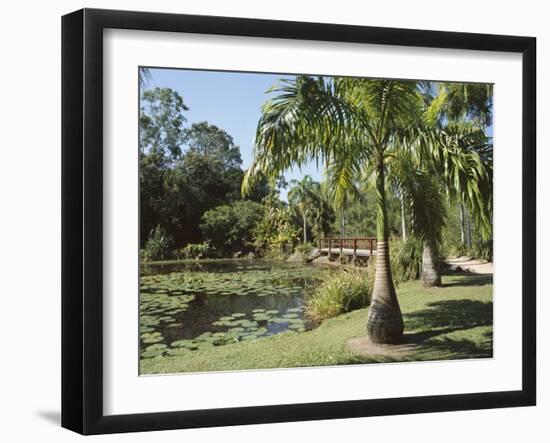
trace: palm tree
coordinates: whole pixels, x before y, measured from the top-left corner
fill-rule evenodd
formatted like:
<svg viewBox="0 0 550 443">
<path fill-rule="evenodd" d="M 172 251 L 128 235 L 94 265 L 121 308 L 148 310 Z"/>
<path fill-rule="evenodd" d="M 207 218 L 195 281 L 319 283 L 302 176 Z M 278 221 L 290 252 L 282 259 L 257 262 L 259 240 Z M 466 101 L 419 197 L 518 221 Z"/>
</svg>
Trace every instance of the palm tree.
<svg viewBox="0 0 550 443">
<path fill-rule="evenodd" d="M 257 130 L 254 162 L 245 175 L 242 188 L 245 193 L 256 174 L 262 172 L 273 177 L 293 166 L 301 166 L 313 159 L 324 162 L 332 171 L 335 195 L 343 195 L 351 190 L 356 182 L 366 175 L 372 175 L 376 189 L 377 257 L 375 279 L 367 325 L 368 334 L 373 342 L 394 343 L 402 340 L 403 322 L 390 267 L 388 219 L 386 201 L 387 162 L 401 151 L 413 150 L 419 158 L 452 156 L 450 148 L 439 142 L 439 130 L 423 124 L 418 118 L 423 102 L 418 83 L 413 81 L 379 80 L 351 78 L 331 78 L 298 76 L 291 80 L 284 80 L 269 90 L 278 94 L 263 106 Z"/>
<path fill-rule="evenodd" d="M 431 97 L 428 115 L 432 123 L 442 125 L 445 121 L 452 132 L 460 132 L 465 126 L 469 127 L 470 134 L 476 134 L 477 127 L 477 140 L 475 144 L 482 160 L 492 177 L 492 143 L 487 143 L 486 128 L 492 121 L 493 85 L 489 84 L 463 83 L 439 83 L 437 89 L 430 87 L 425 95 L 428 96 L 435 91 L 436 95 Z M 462 247 L 471 248 L 471 225 L 470 214 L 480 208 L 472 208 L 470 204 L 462 198 L 465 194 L 459 189 L 454 189 L 450 193 L 458 203 Z M 491 237 L 492 233 L 488 234 L 487 226 L 483 226 L 481 236 L 486 239 Z M 484 217 L 487 218 L 487 210 L 491 213 L 491 207 L 484 207 Z M 492 194 L 484 196 L 491 205 Z M 480 219 L 474 220 L 474 225 L 479 228 Z M 492 221 L 492 212 L 488 218 Z M 481 139 L 484 143 L 479 143 Z"/>
<path fill-rule="evenodd" d="M 440 95 L 444 95 L 442 110 L 442 115 L 448 119 L 453 121 L 468 120 L 475 122 L 478 126 L 484 129 L 492 122 L 493 84 L 459 83 L 441 83 L 438 91 Z"/>
<path fill-rule="evenodd" d="M 303 223 L 303 244 L 307 244 L 307 215 L 314 205 L 317 198 L 319 184 L 313 181 L 310 175 L 305 175 L 302 180 L 299 181 L 294 179 L 290 181 L 291 188 L 288 193 L 288 198 L 289 202 L 297 207 L 302 215 Z"/>
<path fill-rule="evenodd" d="M 424 287 L 441 286 L 441 277 L 439 267 L 439 253 L 442 242 L 442 233 L 446 220 L 446 212 L 441 184 L 437 176 L 428 171 L 420 171 L 408 162 L 401 166 L 407 166 L 398 174 L 402 198 L 408 202 L 406 210 L 411 222 L 412 232 L 423 244 L 421 280 Z"/>
<path fill-rule="evenodd" d="M 139 86 L 142 90 L 143 89 L 148 86 L 149 83 L 152 78 L 151 70 L 149 68 L 141 67 L 140 67 L 138 71 L 138 80 Z"/>
<path fill-rule="evenodd" d="M 431 163 L 423 165 L 419 158 L 427 156 L 412 155 L 415 151 L 403 152 L 398 156 L 393 156 L 389 165 L 392 172 L 392 180 L 399 193 L 407 202 L 406 212 L 411 221 L 412 232 L 424 243 L 422 281 L 425 286 L 441 286 L 438 260 L 443 228 L 446 222 L 446 214 L 444 200 L 444 193 L 451 200 L 458 200 L 477 217 L 477 225 L 483 238 L 487 239 L 491 235 L 492 203 L 492 155 L 488 157 L 485 153 L 492 152 L 492 147 L 482 131 L 467 123 L 456 124 L 452 123 L 445 127 L 445 131 L 440 134 L 440 143 L 450 148 L 442 151 L 448 155 L 431 156 Z"/>
</svg>

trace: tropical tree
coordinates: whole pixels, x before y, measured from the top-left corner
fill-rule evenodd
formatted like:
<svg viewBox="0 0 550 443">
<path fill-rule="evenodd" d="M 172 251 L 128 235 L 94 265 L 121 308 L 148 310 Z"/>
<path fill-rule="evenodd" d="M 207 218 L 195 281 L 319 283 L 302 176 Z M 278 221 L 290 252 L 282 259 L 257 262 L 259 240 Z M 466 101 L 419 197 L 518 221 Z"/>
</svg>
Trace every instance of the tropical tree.
<svg viewBox="0 0 550 443">
<path fill-rule="evenodd" d="M 321 160 L 332 169 L 335 195 L 345 195 L 361 177 L 371 176 L 375 184 L 377 223 L 377 257 L 375 279 L 367 326 L 368 335 L 374 342 L 393 343 L 402 340 L 403 321 L 391 272 L 389 252 L 389 234 L 386 198 L 387 162 L 401 152 L 412 150 L 419 159 L 428 160 L 452 157 L 454 146 L 444 143 L 453 140 L 439 137 L 441 130 L 424 123 L 419 117 L 424 102 L 417 82 L 407 81 L 342 78 L 325 79 L 321 77 L 299 76 L 292 80 L 284 80 L 271 89 L 277 95 L 265 104 L 257 127 L 255 158 L 243 181 L 243 192 L 247 190 L 257 172 L 276 175 L 295 165 L 301 166 L 312 159 Z"/>
<path fill-rule="evenodd" d="M 493 95 L 493 85 L 476 83 L 438 83 L 436 87 L 432 84 L 426 89 L 425 94 L 431 102 L 427 114 L 433 123 L 445 126 L 452 132 L 465 126 L 478 129 L 478 138 L 486 142 L 481 144 L 482 148 L 479 153 L 486 166 L 492 169 L 492 144 L 487 142 L 486 128 L 492 123 Z M 460 224 L 462 249 L 470 250 L 472 246 L 472 228 L 471 217 L 472 209 L 468 203 L 461 199 L 460 192 L 453 193 L 458 207 Z M 486 230 L 482 227 L 483 231 L 480 236 L 483 241 L 487 241 Z M 478 224 L 479 220 L 474 220 L 474 225 L 479 228 Z M 488 201 L 492 199 L 492 195 L 486 197 Z"/>
<path fill-rule="evenodd" d="M 423 244 L 421 280 L 424 286 L 441 286 L 440 264 L 439 259 L 443 228 L 446 222 L 446 209 L 440 182 L 432 173 L 411 169 L 402 177 L 401 185 L 403 200 L 408 203 L 406 210 L 410 217 L 413 233 Z"/>
<path fill-rule="evenodd" d="M 291 187 L 288 193 L 288 198 L 289 202 L 297 207 L 302 217 L 303 229 L 303 244 L 307 244 L 307 220 L 308 212 L 314 210 L 318 197 L 319 189 L 319 183 L 313 181 L 310 175 L 305 175 L 300 181 L 294 179 L 289 182 Z"/>
<path fill-rule="evenodd" d="M 451 121 L 463 121 L 468 120 L 473 122 L 482 128 L 486 128 L 492 121 L 493 91 L 493 85 L 486 83 L 446 83 L 438 83 L 438 96 L 441 103 L 441 117 L 446 118 Z"/>
<path fill-rule="evenodd" d="M 287 204 L 279 199 L 277 190 L 273 189 L 262 201 L 263 211 L 263 216 L 253 229 L 253 235 L 255 246 L 260 252 L 271 257 L 279 258 L 290 253 L 298 238 L 299 231 L 296 229 L 292 219 L 292 213 Z"/>
<path fill-rule="evenodd" d="M 141 95 L 139 126 L 139 161 L 141 217 L 141 245 L 143 246 L 153 229 L 160 225 L 167 229 L 166 223 L 170 219 L 171 205 L 168 201 L 172 193 L 168 183 L 171 179 L 171 167 L 181 155 L 181 148 L 185 139 L 185 128 L 186 118 L 184 114 L 188 109 L 183 99 L 177 92 L 167 88 L 154 88 L 156 89 L 143 91 Z"/>
<path fill-rule="evenodd" d="M 388 229 L 386 203 L 385 151 L 398 130 L 408 128 L 409 109 L 419 106 L 415 82 L 406 82 L 344 78 L 329 80 L 319 77 L 300 76 L 293 80 L 288 80 L 272 89 L 279 94 L 264 106 L 262 116 L 258 125 L 254 163 L 248 171 L 243 184 L 246 190 L 248 180 L 258 171 L 277 174 L 296 164 L 301 165 L 314 158 L 322 160 L 332 167 L 332 175 L 339 178 L 335 182 L 335 195 L 343 197 L 366 170 L 374 171 L 376 179 L 377 227 L 377 267 L 367 327 L 370 338 L 376 342 L 395 342 L 400 340 L 403 332 L 403 321 L 393 282 L 389 260 Z"/>
<path fill-rule="evenodd" d="M 253 245 L 253 232 L 256 226 L 261 222 L 263 214 L 263 208 L 261 204 L 256 202 L 246 200 L 242 200 L 227 204 L 221 205 L 207 211 L 202 215 L 200 227 L 204 237 L 219 253 L 223 253 L 250 250 Z"/>
<path fill-rule="evenodd" d="M 331 224 L 335 222 L 335 212 L 331 203 L 330 196 L 326 191 L 326 187 L 322 183 L 315 188 L 316 192 L 316 205 L 314 210 L 310 215 L 310 222 L 314 229 L 314 233 L 317 240 L 329 236 L 331 229 Z"/>
<path fill-rule="evenodd" d="M 139 160 L 141 219 L 140 227 L 141 247 L 145 247 L 147 240 L 159 225 L 173 240 L 175 247 L 201 242 L 204 234 L 200 228 L 201 218 L 205 212 L 219 206 L 241 200 L 240 190 L 243 174 L 240 150 L 231 136 L 223 129 L 205 122 L 199 122 L 188 125 L 186 115 L 188 109 L 180 93 L 169 88 L 156 88 L 142 91 L 140 103 Z M 270 192 L 266 177 L 259 177 L 250 193 L 249 199 L 259 203 Z M 140 70 L 140 76 L 145 76 L 146 71 Z"/>
<path fill-rule="evenodd" d="M 410 151 L 400 151 L 400 155 L 392 156 L 388 164 L 393 182 L 404 203 L 405 213 L 410 220 L 412 232 L 424 243 L 422 281 L 425 286 L 437 286 L 442 284 L 439 269 L 439 254 L 442 241 L 442 232 L 447 220 L 445 198 L 454 201 L 459 200 L 474 216 L 481 235 L 485 240 L 491 236 L 492 202 L 492 156 L 485 155 L 493 149 L 484 134 L 477 128 L 467 123 L 453 124 L 445 126 L 440 134 L 438 143 L 449 148 L 440 151 L 440 155 L 435 151 L 429 157 L 431 161 L 422 163 L 422 158 L 428 156 L 415 153 L 414 149 Z"/>
</svg>

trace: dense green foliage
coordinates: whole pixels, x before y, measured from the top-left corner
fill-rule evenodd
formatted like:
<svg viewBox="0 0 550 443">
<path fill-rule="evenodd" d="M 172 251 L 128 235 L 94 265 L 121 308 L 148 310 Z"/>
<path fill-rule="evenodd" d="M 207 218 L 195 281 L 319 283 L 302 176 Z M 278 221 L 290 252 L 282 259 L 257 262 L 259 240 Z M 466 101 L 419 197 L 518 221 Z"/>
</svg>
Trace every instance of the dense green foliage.
<svg viewBox="0 0 550 443">
<path fill-rule="evenodd" d="M 392 274 L 396 283 L 398 283 L 410 280 L 415 280 L 419 278 L 422 270 L 422 261 L 423 243 L 416 236 L 409 236 L 406 241 L 402 241 L 398 240 L 391 243 L 391 260 Z"/>
<path fill-rule="evenodd" d="M 140 168 L 141 244 L 145 245 L 152 230 L 159 225 L 173 238 L 175 247 L 179 248 L 189 243 L 199 243 L 206 239 L 200 228 L 201 220 L 205 212 L 222 205 L 232 204 L 241 200 L 240 188 L 243 174 L 240 150 L 230 135 L 223 130 L 206 122 L 195 123 L 186 126 L 187 120 L 184 114 L 188 109 L 180 95 L 167 87 L 143 91 L 141 98 L 140 129 Z M 247 199 L 259 202 L 268 192 L 267 180 L 260 179 L 250 193 Z"/>
<path fill-rule="evenodd" d="M 238 251 L 247 251 L 254 248 L 254 231 L 262 219 L 263 215 L 263 208 L 261 204 L 251 201 L 237 201 L 227 205 L 221 205 L 207 211 L 202 215 L 200 227 L 206 240 L 219 252 Z"/>
<path fill-rule="evenodd" d="M 274 258 L 281 258 L 291 253 L 299 237 L 299 229 L 294 225 L 292 210 L 273 193 L 271 193 L 262 201 L 263 207 L 263 215 L 260 221 L 256 226 L 254 230 L 254 234 L 255 245 L 262 254 Z"/>
</svg>

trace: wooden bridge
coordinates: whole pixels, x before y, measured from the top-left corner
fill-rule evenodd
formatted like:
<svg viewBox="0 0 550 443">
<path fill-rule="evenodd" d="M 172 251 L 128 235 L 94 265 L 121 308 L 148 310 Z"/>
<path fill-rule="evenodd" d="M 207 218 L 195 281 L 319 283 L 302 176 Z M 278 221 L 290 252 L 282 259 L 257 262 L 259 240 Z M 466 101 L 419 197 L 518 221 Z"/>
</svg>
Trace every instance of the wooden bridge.
<svg viewBox="0 0 550 443">
<path fill-rule="evenodd" d="M 377 246 L 377 241 L 376 237 L 364 237 L 362 238 L 328 238 L 320 239 L 318 247 L 321 254 L 330 256 L 329 258 L 334 255 L 345 256 L 355 259 L 359 257 L 366 260 L 376 254 Z"/>
</svg>

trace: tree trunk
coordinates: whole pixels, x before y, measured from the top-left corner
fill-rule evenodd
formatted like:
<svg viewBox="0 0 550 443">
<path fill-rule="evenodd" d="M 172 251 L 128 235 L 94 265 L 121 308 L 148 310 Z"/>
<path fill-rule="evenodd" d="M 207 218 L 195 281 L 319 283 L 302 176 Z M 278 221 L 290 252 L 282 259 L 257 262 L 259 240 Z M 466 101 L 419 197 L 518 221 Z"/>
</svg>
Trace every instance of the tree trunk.
<svg viewBox="0 0 550 443">
<path fill-rule="evenodd" d="M 471 228 L 469 212 L 468 207 L 465 207 L 464 213 L 465 217 L 464 216 L 465 224 L 465 229 L 466 245 L 468 249 L 470 249 L 472 245 L 471 234 Z"/>
<path fill-rule="evenodd" d="M 306 211 L 302 212 L 303 218 L 303 240 L 304 246 L 307 242 L 307 228 L 306 215 Z"/>
<path fill-rule="evenodd" d="M 439 267 L 436 261 L 434 248 L 427 243 L 424 244 L 422 263 L 422 273 L 421 277 L 422 285 L 425 287 L 441 286 L 441 276 L 439 272 Z"/>
<path fill-rule="evenodd" d="M 345 238 L 345 210 L 344 206 L 342 206 L 340 214 L 340 238 Z"/>
<path fill-rule="evenodd" d="M 459 206 L 460 230 L 461 228 L 461 245 L 464 246 L 465 244 L 465 237 L 464 218 L 464 208 L 462 203 L 460 203 Z"/>
<path fill-rule="evenodd" d="M 397 343 L 402 340 L 403 330 L 403 320 L 396 294 L 391 272 L 389 250 L 389 234 L 385 194 L 385 174 L 382 156 L 381 155 L 377 165 L 376 190 L 377 216 L 377 247 L 375 281 L 369 311 L 367 325 L 367 331 L 371 340 L 376 343 Z"/>
<path fill-rule="evenodd" d="M 404 203 L 404 199 L 402 191 L 400 194 L 401 218 L 402 236 L 403 243 L 407 241 L 406 224 L 405 216 Z"/>
</svg>

